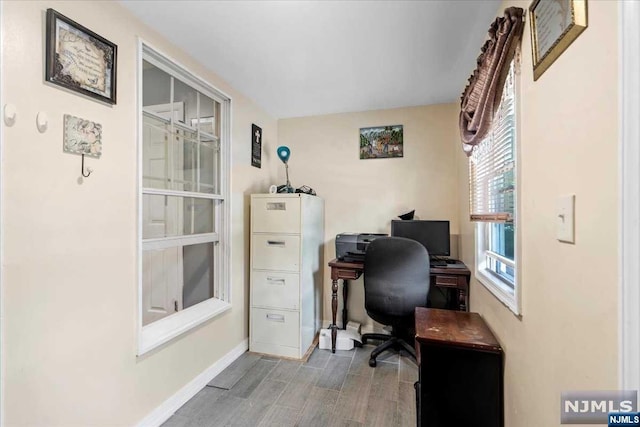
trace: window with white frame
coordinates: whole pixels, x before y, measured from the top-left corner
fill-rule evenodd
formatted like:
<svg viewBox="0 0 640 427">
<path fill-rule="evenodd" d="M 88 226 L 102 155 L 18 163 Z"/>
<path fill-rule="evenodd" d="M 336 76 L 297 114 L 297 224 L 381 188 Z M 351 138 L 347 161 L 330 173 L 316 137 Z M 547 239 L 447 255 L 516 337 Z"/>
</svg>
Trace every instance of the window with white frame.
<svg viewBox="0 0 640 427">
<path fill-rule="evenodd" d="M 140 282 L 140 331 L 139 354 L 144 353 L 229 308 L 229 229 L 230 225 L 229 190 L 229 129 L 230 99 L 210 85 L 143 43 L 141 47 L 140 82 L 139 188 Z"/>
<path fill-rule="evenodd" d="M 515 313 L 520 315 L 520 302 L 516 271 L 516 197 L 517 193 L 516 172 L 516 140 L 517 136 L 515 74 L 513 62 L 506 79 L 499 108 L 496 114 L 489 134 L 474 150 L 469 162 L 471 220 L 476 222 L 476 276 L 492 293 Z"/>
</svg>

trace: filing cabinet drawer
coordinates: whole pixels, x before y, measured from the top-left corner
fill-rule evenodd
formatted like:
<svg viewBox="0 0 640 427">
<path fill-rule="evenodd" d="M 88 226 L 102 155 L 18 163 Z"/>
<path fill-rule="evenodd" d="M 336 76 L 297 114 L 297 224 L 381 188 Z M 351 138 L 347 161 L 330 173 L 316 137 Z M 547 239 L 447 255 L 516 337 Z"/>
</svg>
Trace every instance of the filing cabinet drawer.
<svg viewBox="0 0 640 427">
<path fill-rule="evenodd" d="M 251 308 L 252 342 L 256 342 L 291 347 L 299 347 L 299 311 L 287 311 L 257 308 Z"/>
<path fill-rule="evenodd" d="M 269 307 L 295 310 L 299 309 L 299 299 L 300 295 L 299 282 L 299 275 L 292 273 L 258 271 L 254 270 L 251 273 L 252 306 Z"/>
<path fill-rule="evenodd" d="M 252 232 L 287 233 L 300 233 L 301 216 L 300 213 L 300 198 L 284 198 L 280 199 L 256 197 L 252 199 Z"/>
<path fill-rule="evenodd" d="M 253 269 L 266 270 L 276 270 L 298 272 L 300 260 L 300 236 L 269 234 L 253 234 L 252 239 L 252 265 Z"/>
</svg>

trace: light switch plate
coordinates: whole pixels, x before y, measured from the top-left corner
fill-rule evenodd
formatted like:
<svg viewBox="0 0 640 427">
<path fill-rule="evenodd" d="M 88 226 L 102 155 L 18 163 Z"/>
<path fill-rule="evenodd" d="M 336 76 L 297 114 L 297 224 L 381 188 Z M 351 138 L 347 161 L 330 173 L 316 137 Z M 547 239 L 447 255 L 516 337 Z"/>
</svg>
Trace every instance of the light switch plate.
<svg viewBox="0 0 640 427">
<path fill-rule="evenodd" d="M 562 242 L 575 243 L 575 226 L 574 228 L 575 216 L 574 208 L 575 206 L 575 195 L 560 196 L 557 201 L 556 218 L 557 223 L 556 228 L 556 239 Z"/>
</svg>

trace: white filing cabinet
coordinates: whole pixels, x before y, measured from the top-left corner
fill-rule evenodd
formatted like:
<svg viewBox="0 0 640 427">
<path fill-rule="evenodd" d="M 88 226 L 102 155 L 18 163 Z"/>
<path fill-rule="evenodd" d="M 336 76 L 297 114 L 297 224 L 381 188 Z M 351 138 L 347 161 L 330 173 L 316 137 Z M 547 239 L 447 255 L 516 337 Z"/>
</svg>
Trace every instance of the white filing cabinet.
<svg viewBox="0 0 640 427">
<path fill-rule="evenodd" d="M 323 266 L 322 262 L 324 227 L 324 202 L 320 197 L 303 194 L 253 194 L 251 198 L 251 236 L 250 351 L 294 358 L 302 358 L 310 347 L 316 334 L 320 330 L 321 314 L 322 276 Z"/>
</svg>

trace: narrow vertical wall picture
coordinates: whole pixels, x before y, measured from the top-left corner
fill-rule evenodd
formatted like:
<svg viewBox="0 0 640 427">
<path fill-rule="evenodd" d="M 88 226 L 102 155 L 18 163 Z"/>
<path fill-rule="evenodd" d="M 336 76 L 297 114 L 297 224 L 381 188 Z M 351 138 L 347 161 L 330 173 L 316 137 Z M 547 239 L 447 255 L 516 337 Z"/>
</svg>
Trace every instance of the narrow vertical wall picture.
<svg viewBox="0 0 640 427">
<path fill-rule="evenodd" d="M 89 157 L 100 158 L 102 151 L 102 125 L 88 120 L 65 114 L 64 117 L 64 139 L 63 148 L 64 152 L 89 156 Z"/>
<path fill-rule="evenodd" d="M 386 158 L 403 157 L 403 125 L 393 125 L 389 126 L 383 126 L 363 128 L 360 129 L 360 159 Z"/>
<path fill-rule="evenodd" d="M 254 124 L 252 124 L 252 146 L 251 161 L 251 165 L 258 168 L 261 168 L 261 153 L 262 139 L 263 137 L 261 128 Z"/>
</svg>

